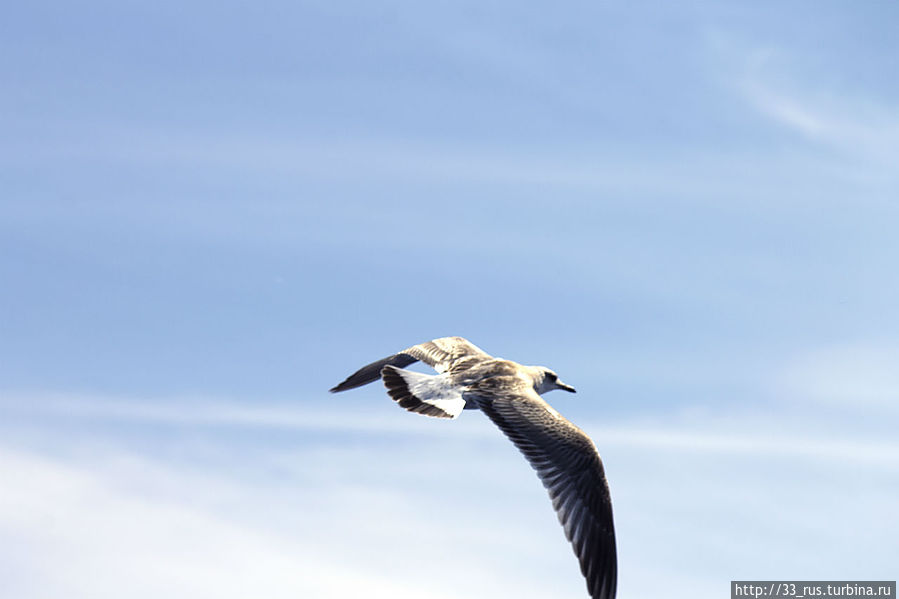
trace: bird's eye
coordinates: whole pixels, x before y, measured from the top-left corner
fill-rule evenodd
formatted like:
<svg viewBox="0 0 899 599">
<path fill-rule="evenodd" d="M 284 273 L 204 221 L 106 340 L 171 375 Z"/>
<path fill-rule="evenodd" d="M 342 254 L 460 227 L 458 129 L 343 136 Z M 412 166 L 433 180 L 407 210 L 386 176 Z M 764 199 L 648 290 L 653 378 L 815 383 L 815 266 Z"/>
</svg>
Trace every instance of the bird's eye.
<svg viewBox="0 0 899 599">
<path fill-rule="evenodd" d="M 546 379 L 550 381 L 551 382 L 556 382 L 558 378 L 556 374 L 551 372 L 547 372 L 546 375 Z"/>
</svg>

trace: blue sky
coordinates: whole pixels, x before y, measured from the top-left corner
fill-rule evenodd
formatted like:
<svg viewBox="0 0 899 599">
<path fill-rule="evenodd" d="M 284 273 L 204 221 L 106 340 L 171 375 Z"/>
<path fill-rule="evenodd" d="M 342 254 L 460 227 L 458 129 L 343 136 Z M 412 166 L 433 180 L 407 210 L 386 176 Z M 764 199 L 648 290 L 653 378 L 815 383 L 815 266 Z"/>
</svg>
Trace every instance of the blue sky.
<svg viewBox="0 0 899 599">
<path fill-rule="evenodd" d="M 585 596 L 582 580 L 540 484 L 512 446 L 477 412 L 447 424 L 399 411 L 376 385 L 337 397 L 324 392 L 359 366 L 409 345 L 443 335 L 464 335 L 494 355 L 553 368 L 580 393 L 546 398 L 594 437 L 607 465 L 618 525 L 622 597 L 721 596 L 731 579 L 895 579 L 898 552 L 899 298 L 899 205 L 899 94 L 895 4 L 838 2 L 718 3 L 415 3 L 409 2 L 179 3 L 30 2 L 4 8 L 0 36 L 0 281 L 0 473 L 9 487 L 0 498 L 0 574 L 17 598 L 68 597 L 403 597 Z"/>
</svg>

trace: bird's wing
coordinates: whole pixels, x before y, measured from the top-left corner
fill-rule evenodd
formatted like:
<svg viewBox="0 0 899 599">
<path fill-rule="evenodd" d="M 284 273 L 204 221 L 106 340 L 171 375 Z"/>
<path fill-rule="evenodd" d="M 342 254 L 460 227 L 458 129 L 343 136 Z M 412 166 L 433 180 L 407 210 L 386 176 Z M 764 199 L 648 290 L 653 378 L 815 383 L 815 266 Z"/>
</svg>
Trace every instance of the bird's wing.
<svg viewBox="0 0 899 599">
<path fill-rule="evenodd" d="M 591 439 L 547 404 L 528 386 L 510 378 L 498 377 L 482 381 L 464 397 L 478 401 L 479 406 L 518 448 L 536 471 L 549 494 L 559 519 L 579 561 L 591 599 L 614 599 L 617 579 L 617 558 L 610 493 L 601 459 Z"/>
<path fill-rule="evenodd" d="M 387 365 L 403 368 L 417 361 L 422 361 L 441 373 L 445 372 L 457 366 L 466 359 L 473 358 L 478 361 L 492 357 L 482 350 L 462 337 L 444 337 L 416 345 L 365 366 L 351 375 L 345 380 L 330 390 L 332 392 L 339 392 L 359 387 L 372 382 L 380 378 L 382 369 Z"/>
</svg>

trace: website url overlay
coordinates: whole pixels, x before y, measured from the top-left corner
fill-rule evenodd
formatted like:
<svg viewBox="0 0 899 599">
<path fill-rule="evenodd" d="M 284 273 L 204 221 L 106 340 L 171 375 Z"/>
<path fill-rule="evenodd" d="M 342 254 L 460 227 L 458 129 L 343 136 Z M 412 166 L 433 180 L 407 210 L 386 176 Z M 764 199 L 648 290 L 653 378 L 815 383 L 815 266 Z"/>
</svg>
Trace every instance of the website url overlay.
<svg viewBox="0 0 899 599">
<path fill-rule="evenodd" d="M 731 599 L 760 598 L 775 598 L 779 597 L 797 599 L 811 598 L 820 599 L 831 597 L 865 597 L 896 598 L 897 581 L 731 581 Z"/>
</svg>

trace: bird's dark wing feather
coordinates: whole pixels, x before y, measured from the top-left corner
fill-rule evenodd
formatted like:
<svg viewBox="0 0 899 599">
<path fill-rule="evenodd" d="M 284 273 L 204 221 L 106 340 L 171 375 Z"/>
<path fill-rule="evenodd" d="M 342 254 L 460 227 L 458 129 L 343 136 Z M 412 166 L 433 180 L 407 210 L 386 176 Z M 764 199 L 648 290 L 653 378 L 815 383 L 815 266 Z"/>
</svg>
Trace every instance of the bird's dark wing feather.
<svg viewBox="0 0 899 599">
<path fill-rule="evenodd" d="M 591 439 L 577 427 L 562 417 L 532 390 L 521 384 L 495 384 L 487 388 L 475 389 L 465 396 L 476 399 L 480 407 L 519 449 L 535 470 L 549 494 L 560 521 L 578 559 L 591 599 L 611 599 L 615 597 L 617 581 L 617 556 L 610 493 L 600 457 Z"/>
<path fill-rule="evenodd" d="M 417 361 L 422 361 L 441 373 L 451 369 L 465 358 L 475 357 L 479 359 L 490 358 L 485 352 L 462 337 L 444 337 L 416 345 L 363 367 L 351 375 L 346 380 L 329 390 L 333 392 L 339 392 L 359 387 L 372 382 L 380 378 L 382 369 L 387 365 L 403 368 Z"/>
</svg>

